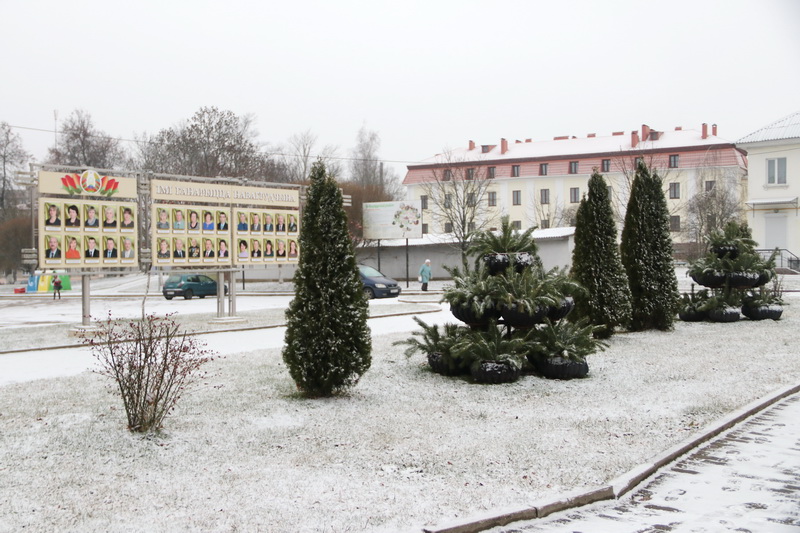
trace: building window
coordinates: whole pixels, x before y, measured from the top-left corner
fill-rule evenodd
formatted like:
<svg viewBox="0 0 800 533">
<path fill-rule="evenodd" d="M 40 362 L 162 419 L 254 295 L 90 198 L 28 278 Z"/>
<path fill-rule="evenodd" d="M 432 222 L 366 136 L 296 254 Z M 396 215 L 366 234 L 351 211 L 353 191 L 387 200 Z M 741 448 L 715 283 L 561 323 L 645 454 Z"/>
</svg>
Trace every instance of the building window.
<svg viewBox="0 0 800 533">
<path fill-rule="evenodd" d="M 467 194 L 467 203 L 468 207 L 475 207 L 476 205 L 476 198 L 475 193 L 471 192 Z"/>
<path fill-rule="evenodd" d="M 680 183 L 674 182 L 673 182 L 669 184 L 669 198 L 672 199 L 679 199 L 680 197 Z"/>
<path fill-rule="evenodd" d="M 496 167 L 492 166 L 490 167 L 488 167 L 488 179 L 494 179 L 495 177 L 496 171 Z"/>
<path fill-rule="evenodd" d="M 777 158 L 773 159 L 767 159 L 767 184 L 772 185 L 785 185 L 787 182 L 787 162 L 786 158 Z"/>
<path fill-rule="evenodd" d="M 548 174 L 548 163 L 540 163 L 539 168 L 539 175 L 542 176 L 547 176 Z"/>
<path fill-rule="evenodd" d="M 714 190 L 715 188 L 715 181 L 713 180 L 709 181 L 706 181 L 705 184 L 705 190 L 706 192 L 710 192 Z"/>
<path fill-rule="evenodd" d="M 521 205 L 521 190 L 516 190 L 512 191 L 512 204 L 515 205 Z"/>
<path fill-rule="evenodd" d="M 516 230 L 521 230 L 522 226 L 521 225 L 521 221 L 517 220 L 516 221 L 512 221 L 512 228 Z"/>
<path fill-rule="evenodd" d="M 680 230 L 680 216 L 676 215 L 672 215 L 671 217 L 670 215 L 670 231 L 673 232 L 679 232 Z"/>
<path fill-rule="evenodd" d="M 613 199 L 613 187 L 609 185 L 607 188 L 608 197 L 611 199 Z"/>
<path fill-rule="evenodd" d="M 550 228 L 550 220 L 548 219 L 542 219 L 541 221 L 540 228 L 542 229 L 546 229 Z"/>
<path fill-rule="evenodd" d="M 679 155 L 675 154 L 669 156 L 669 168 L 678 168 L 679 166 Z"/>
<path fill-rule="evenodd" d="M 549 189 L 541 189 L 540 192 L 540 203 L 544 205 L 549 204 L 550 202 Z"/>
<path fill-rule="evenodd" d="M 444 229 L 445 233 L 452 233 L 453 231 L 453 226 L 451 222 L 445 222 Z"/>
<path fill-rule="evenodd" d="M 443 181 L 450 181 L 452 178 L 452 171 L 448 169 L 444 171 L 443 177 Z"/>
<path fill-rule="evenodd" d="M 468 231 L 470 232 L 474 232 L 476 228 L 476 226 L 475 222 L 469 222 L 468 225 Z"/>
<path fill-rule="evenodd" d="M 496 207 L 497 203 L 497 193 L 494 191 L 489 191 L 488 194 L 488 205 L 491 207 Z"/>
<path fill-rule="evenodd" d="M 579 188 L 575 187 L 576 188 L 570 188 L 570 203 L 578 203 L 580 200 L 580 195 Z"/>
<path fill-rule="evenodd" d="M 445 194 L 444 201 L 444 208 L 448 208 L 446 209 L 452 208 L 452 194 Z"/>
<path fill-rule="evenodd" d="M 422 234 L 428 234 L 428 225 L 427 223 L 423 223 L 422 226 Z"/>
<path fill-rule="evenodd" d="M 474 168 L 470 168 L 468 169 L 467 170 L 467 180 L 474 180 L 475 173 L 475 169 Z"/>
<path fill-rule="evenodd" d="M 520 165 L 512 165 L 511 173 L 511 177 L 519 177 L 520 175 Z"/>
<path fill-rule="evenodd" d="M 570 161 L 569 164 L 569 174 L 577 174 L 578 172 L 579 166 L 579 162 L 577 161 Z"/>
<path fill-rule="evenodd" d="M 426 210 L 428 209 L 428 196 L 423 194 L 420 198 L 421 205 L 421 209 Z"/>
<path fill-rule="evenodd" d="M 610 172 L 610 168 L 611 160 L 609 159 L 603 159 L 601 162 L 601 172 Z"/>
</svg>

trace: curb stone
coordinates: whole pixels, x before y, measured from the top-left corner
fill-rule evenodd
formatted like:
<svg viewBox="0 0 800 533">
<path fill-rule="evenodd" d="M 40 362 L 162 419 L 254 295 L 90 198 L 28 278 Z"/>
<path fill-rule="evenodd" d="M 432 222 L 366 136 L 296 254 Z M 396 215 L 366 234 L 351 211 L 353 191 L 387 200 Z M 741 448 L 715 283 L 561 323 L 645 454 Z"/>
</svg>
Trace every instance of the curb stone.
<svg viewBox="0 0 800 533">
<path fill-rule="evenodd" d="M 587 490 L 581 489 L 538 502 L 534 502 L 532 506 L 523 508 L 489 511 L 483 514 L 434 527 L 422 528 L 423 533 L 474 533 L 519 521 L 545 517 L 556 512 L 577 508 L 597 501 L 618 499 L 635 488 L 661 468 L 715 437 L 726 430 L 791 395 L 800 392 L 800 382 L 773 392 L 744 406 L 706 426 L 699 434 L 680 443 L 616 478 L 606 485 Z"/>
</svg>

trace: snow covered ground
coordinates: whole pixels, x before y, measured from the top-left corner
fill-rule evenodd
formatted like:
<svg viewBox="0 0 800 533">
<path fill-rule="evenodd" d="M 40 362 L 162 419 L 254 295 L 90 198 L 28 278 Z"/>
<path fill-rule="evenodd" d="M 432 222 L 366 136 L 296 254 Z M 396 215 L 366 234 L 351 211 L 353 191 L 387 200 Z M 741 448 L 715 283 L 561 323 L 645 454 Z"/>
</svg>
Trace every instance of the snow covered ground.
<svg viewBox="0 0 800 533">
<path fill-rule="evenodd" d="M 800 297 L 788 293 L 783 320 L 726 324 L 678 323 L 674 332 L 627 333 L 615 336 L 608 351 L 590 356 L 590 378 L 570 382 L 548 381 L 529 374 L 514 384 L 482 386 L 428 372 L 421 355 L 407 360 L 392 342 L 406 337 L 415 326 L 409 316 L 370 319 L 373 336 L 373 366 L 348 396 L 310 401 L 299 397 L 281 359 L 283 328 L 217 333 L 202 337 L 224 356 L 211 364 L 212 376 L 183 399 L 159 436 L 143 437 L 127 433 L 120 403 L 106 379 L 85 370 L 94 364 L 85 348 L 0 354 L 0 531 L 144 531 L 409 531 L 494 509 L 515 506 L 580 487 L 602 484 L 684 439 L 717 418 L 769 392 L 800 380 L 796 343 Z M 76 323 L 70 302 L 2 300 L 2 341 L 32 330 L 25 322 Z M 182 314 L 214 313 L 214 300 L 169 302 L 158 298 L 148 301 L 148 311 L 178 310 Z M 268 313 L 286 306 L 288 297 L 251 296 L 241 299 L 238 309 Z M 134 283 L 130 297 L 108 301 L 116 316 L 137 316 L 142 310 Z M 428 322 L 455 321 L 446 310 L 421 317 Z M 398 305 L 394 300 L 371 301 L 371 309 Z"/>
</svg>

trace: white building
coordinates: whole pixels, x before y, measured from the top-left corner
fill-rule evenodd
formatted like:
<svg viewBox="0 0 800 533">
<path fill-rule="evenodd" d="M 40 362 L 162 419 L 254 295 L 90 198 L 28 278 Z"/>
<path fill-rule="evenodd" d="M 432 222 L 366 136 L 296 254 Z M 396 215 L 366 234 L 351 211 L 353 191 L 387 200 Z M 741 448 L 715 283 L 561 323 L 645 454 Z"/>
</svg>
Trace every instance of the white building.
<svg viewBox="0 0 800 533">
<path fill-rule="evenodd" d="M 754 238 L 762 248 L 769 249 L 778 248 L 782 250 L 781 266 L 800 270 L 800 205 L 797 200 L 800 196 L 800 111 L 772 123 L 740 139 L 735 145 L 747 151 L 748 167 L 747 222 L 752 229 Z"/>
</svg>

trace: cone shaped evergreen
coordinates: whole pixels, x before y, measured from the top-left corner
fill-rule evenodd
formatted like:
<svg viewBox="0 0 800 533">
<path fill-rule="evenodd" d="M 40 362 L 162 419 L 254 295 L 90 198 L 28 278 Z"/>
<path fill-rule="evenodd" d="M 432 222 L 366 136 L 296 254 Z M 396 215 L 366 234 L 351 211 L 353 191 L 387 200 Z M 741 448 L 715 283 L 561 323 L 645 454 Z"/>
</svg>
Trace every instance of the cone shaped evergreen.
<svg viewBox="0 0 800 533">
<path fill-rule="evenodd" d="M 637 166 L 627 210 L 621 243 L 622 261 L 628 277 L 632 298 L 632 312 L 631 329 L 635 331 L 651 329 L 672 330 L 679 301 L 679 296 L 672 258 L 672 241 L 669 228 L 669 214 L 660 176 L 652 172 L 640 158 Z"/>
<path fill-rule="evenodd" d="M 603 177 L 595 171 L 590 178 L 588 185 L 588 194 L 581 201 L 576 214 L 575 245 L 572 265 L 571 276 L 586 289 L 585 293 L 576 294 L 573 317 L 587 317 L 592 325 L 599 326 L 594 332 L 595 337 L 606 338 L 613 334 L 615 327 L 627 327 L 631 318 L 631 295 L 626 274 L 621 260 L 617 242 L 617 231 L 607 185 Z"/>
<path fill-rule="evenodd" d="M 343 207 L 342 194 L 334 178 L 327 173 L 323 162 L 317 161 L 312 167 L 306 205 L 303 212 L 299 237 L 300 255 L 298 267 L 294 276 L 295 296 L 286 312 L 287 322 L 283 359 L 299 389 L 307 396 L 329 396 L 355 384 L 371 365 L 371 336 L 367 325 L 368 303 L 364 296 L 352 243 L 348 232 L 347 217 Z"/>
</svg>

